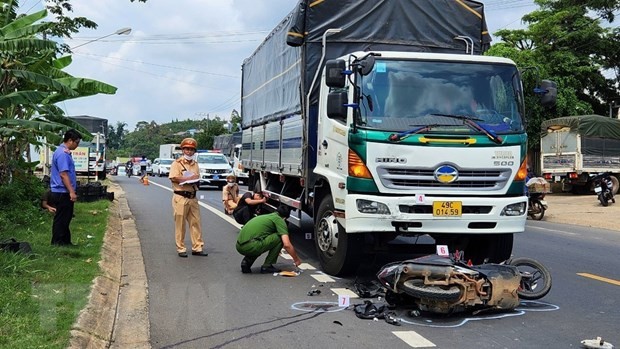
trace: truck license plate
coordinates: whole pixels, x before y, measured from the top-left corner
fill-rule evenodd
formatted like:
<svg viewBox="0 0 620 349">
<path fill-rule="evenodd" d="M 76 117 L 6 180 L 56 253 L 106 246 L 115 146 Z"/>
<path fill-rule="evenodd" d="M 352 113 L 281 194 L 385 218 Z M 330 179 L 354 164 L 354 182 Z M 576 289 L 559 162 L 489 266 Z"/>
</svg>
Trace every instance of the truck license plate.
<svg viewBox="0 0 620 349">
<path fill-rule="evenodd" d="M 216 180 L 220 179 L 219 178 L 219 175 L 213 175 L 213 179 Z"/>
<path fill-rule="evenodd" d="M 462 214 L 462 202 L 458 201 L 433 201 L 433 216 L 438 217 L 460 217 Z"/>
</svg>

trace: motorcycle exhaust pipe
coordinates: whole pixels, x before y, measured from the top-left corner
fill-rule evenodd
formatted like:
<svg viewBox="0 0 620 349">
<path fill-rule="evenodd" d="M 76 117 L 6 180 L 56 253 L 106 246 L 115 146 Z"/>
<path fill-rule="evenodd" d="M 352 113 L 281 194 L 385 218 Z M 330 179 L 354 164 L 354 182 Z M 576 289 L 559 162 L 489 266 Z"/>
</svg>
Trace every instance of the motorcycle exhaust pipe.
<svg viewBox="0 0 620 349">
<path fill-rule="evenodd" d="M 424 277 L 425 280 L 432 279 L 436 283 L 440 280 L 444 282 L 438 284 L 443 284 L 447 285 L 451 276 L 453 272 L 452 268 L 448 266 L 423 265 L 419 264 L 407 264 L 403 269 L 403 274 L 412 277 Z"/>
</svg>

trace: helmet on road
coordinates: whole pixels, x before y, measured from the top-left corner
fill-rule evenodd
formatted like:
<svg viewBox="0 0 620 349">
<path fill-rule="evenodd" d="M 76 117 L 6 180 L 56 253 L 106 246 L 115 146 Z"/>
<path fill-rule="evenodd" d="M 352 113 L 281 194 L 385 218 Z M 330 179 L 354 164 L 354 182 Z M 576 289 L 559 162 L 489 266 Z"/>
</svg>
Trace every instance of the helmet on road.
<svg viewBox="0 0 620 349">
<path fill-rule="evenodd" d="M 193 148 L 195 151 L 197 148 L 197 141 L 193 138 L 186 138 L 181 142 L 180 146 L 182 149 L 185 148 Z"/>
</svg>

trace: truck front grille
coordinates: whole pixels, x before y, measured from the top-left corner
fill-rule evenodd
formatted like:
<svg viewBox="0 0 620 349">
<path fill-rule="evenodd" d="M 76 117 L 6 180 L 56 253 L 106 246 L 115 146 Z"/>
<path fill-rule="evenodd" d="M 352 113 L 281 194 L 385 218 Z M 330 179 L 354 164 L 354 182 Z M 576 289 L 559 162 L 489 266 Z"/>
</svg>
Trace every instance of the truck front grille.
<svg viewBox="0 0 620 349">
<path fill-rule="evenodd" d="M 411 190 L 427 188 L 450 188 L 456 191 L 476 189 L 483 190 L 497 190 L 503 188 L 509 180 L 512 171 L 509 169 L 487 169 L 465 170 L 458 169 L 458 177 L 453 183 L 442 183 L 436 180 L 434 173 L 434 169 L 424 168 L 393 168 L 379 167 L 377 170 L 380 176 L 380 180 L 386 188 L 399 189 L 407 189 Z"/>
</svg>

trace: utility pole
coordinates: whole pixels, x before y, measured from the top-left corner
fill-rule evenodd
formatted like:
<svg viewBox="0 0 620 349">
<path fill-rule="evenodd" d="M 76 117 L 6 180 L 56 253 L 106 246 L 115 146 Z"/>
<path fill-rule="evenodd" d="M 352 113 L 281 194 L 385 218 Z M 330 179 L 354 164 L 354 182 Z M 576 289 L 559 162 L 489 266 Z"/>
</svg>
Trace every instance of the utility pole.
<svg viewBox="0 0 620 349">
<path fill-rule="evenodd" d="M 614 98 L 609 101 L 609 116 L 610 118 L 614 118 L 613 111 L 614 108 L 618 108 L 618 111 L 615 117 L 615 118 L 620 119 L 620 103 L 618 102 L 620 99 L 620 98 Z"/>
</svg>

